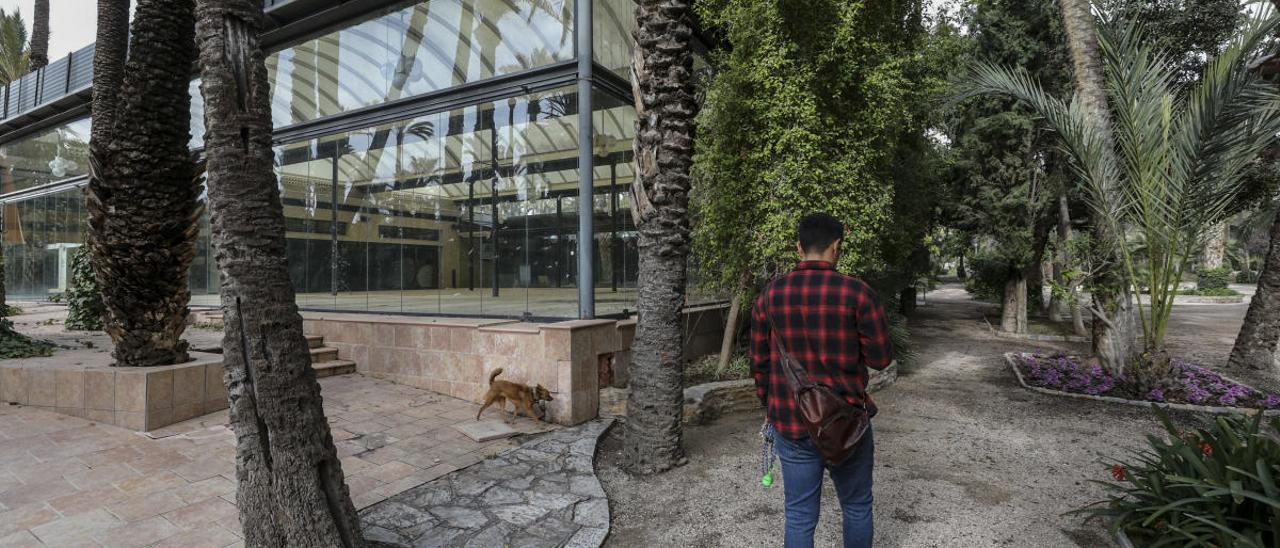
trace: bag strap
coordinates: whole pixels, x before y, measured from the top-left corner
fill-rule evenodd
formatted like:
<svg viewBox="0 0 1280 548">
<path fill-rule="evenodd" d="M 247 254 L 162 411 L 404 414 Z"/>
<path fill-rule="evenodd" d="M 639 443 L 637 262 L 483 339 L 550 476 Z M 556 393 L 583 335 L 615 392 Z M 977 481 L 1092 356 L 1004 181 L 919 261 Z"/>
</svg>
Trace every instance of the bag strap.
<svg viewBox="0 0 1280 548">
<path fill-rule="evenodd" d="M 787 365 L 783 367 L 787 377 L 799 377 L 794 379 L 787 378 L 797 389 L 817 385 L 806 370 L 792 371 L 793 367 Z M 798 366 L 799 362 L 792 353 L 788 351 L 780 336 L 774 319 L 771 313 L 766 309 L 765 314 L 770 328 L 771 336 L 781 353 L 790 357 Z M 810 351 L 818 361 L 819 365 L 829 372 L 834 372 L 822 359 L 822 354 L 816 351 L 811 341 L 807 335 L 808 327 L 803 314 L 801 314 L 801 321 L 802 337 Z M 869 397 L 863 388 L 854 383 L 855 395 L 862 402 L 861 406 L 865 409 L 866 403 Z"/>
</svg>

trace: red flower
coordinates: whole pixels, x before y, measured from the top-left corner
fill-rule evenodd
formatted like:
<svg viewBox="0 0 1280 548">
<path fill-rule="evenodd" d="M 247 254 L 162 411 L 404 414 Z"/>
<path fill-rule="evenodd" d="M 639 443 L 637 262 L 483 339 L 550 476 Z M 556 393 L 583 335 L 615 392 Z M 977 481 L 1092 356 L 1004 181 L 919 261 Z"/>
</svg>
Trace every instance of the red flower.
<svg viewBox="0 0 1280 548">
<path fill-rule="evenodd" d="M 1124 467 L 1119 464 L 1114 464 L 1111 469 L 1111 474 L 1113 478 L 1117 481 L 1123 481 L 1126 476 L 1126 471 Z"/>
<path fill-rule="evenodd" d="M 1205 456 L 1212 456 L 1212 447 L 1209 443 L 1205 442 L 1200 442 L 1198 445 L 1199 448 Z"/>
</svg>

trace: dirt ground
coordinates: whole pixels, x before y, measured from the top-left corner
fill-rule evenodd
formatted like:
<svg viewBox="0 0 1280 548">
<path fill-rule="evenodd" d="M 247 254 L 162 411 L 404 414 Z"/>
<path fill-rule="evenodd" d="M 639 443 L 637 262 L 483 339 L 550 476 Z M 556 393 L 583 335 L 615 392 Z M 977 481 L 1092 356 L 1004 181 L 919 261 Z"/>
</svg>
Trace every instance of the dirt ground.
<svg viewBox="0 0 1280 548">
<path fill-rule="evenodd" d="M 1012 350 L 1083 350 L 1085 345 L 1038 343 L 994 338 L 981 320 L 981 306 L 955 285 L 932 292 L 910 323 L 920 354 L 917 365 L 903 372 L 896 384 L 877 394 L 875 498 L 876 547 L 1006 546 L 1071 547 L 1113 546 L 1099 526 L 1060 514 L 1101 498 L 1104 491 L 1086 480 L 1108 478 L 1109 458 L 1142 446 L 1142 435 L 1160 428 L 1148 410 L 1036 394 L 1018 387 L 1001 354 Z M 781 546 L 783 494 L 779 484 L 768 490 L 759 484 L 761 411 L 725 417 L 712 425 L 689 427 L 685 434 L 690 464 L 654 478 L 632 478 L 620 470 L 620 427 L 616 427 L 602 448 L 598 467 L 611 501 L 612 529 L 607 546 Z M 1169 341 L 1172 351 L 1214 368 L 1224 362 L 1247 305 L 1179 305 L 1174 313 Z M 839 546 L 840 528 L 836 496 L 828 481 L 823 496 L 823 515 L 817 533 L 817 546 Z"/>
</svg>

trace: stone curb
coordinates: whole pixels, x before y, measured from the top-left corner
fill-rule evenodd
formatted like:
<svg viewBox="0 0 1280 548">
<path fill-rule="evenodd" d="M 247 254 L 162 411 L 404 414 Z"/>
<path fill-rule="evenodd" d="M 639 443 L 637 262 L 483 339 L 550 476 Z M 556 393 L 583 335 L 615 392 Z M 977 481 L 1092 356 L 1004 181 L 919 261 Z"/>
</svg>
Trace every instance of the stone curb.
<svg viewBox="0 0 1280 548">
<path fill-rule="evenodd" d="M 1261 411 L 1253 408 L 1226 407 L 1220 406 L 1204 406 L 1176 403 L 1163 403 L 1086 394 L 1081 394 L 1048 389 L 1030 385 L 1025 381 L 1015 360 L 1018 353 L 1009 352 L 1004 354 L 1004 359 L 1013 371 L 1020 385 L 1025 388 L 1035 392 L 1055 396 L 1097 401 L 1148 408 L 1156 405 L 1160 408 L 1218 415 L 1242 415 L 1251 416 Z M 1280 410 L 1261 410 L 1263 415 L 1269 417 L 1280 416 Z M 1233 379 L 1220 374 L 1226 380 L 1240 384 Z"/>
</svg>

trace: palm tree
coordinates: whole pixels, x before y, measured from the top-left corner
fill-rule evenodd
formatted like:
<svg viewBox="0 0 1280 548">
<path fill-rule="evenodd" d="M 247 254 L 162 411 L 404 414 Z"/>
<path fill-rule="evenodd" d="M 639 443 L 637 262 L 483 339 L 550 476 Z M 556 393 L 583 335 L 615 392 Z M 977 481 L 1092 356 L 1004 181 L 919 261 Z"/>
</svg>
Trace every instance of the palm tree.
<svg viewBox="0 0 1280 548">
<path fill-rule="evenodd" d="M 1100 266 L 1093 277 L 1091 290 L 1095 319 L 1093 323 L 1092 348 L 1101 363 L 1113 370 L 1122 370 L 1136 355 L 1134 313 L 1129 287 L 1121 281 L 1123 277 L 1115 260 L 1107 251 L 1115 247 L 1120 235 L 1110 231 L 1107 223 L 1095 222 L 1093 228 L 1094 253 Z M 1099 51 L 1091 0 L 1060 0 L 1064 29 L 1071 54 L 1077 90 L 1090 124 L 1094 125 L 1105 143 L 1110 141 L 1111 124 L 1104 84 L 1102 58 Z M 1115 197 L 1116 190 L 1107 187 L 1106 192 Z M 1102 212 L 1103 217 L 1115 212 Z"/>
<path fill-rule="evenodd" d="M 49 0 L 34 0 L 34 16 L 30 47 L 29 70 L 33 72 L 42 68 L 48 64 L 48 50 L 50 33 L 49 26 L 50 9 Z"/>
<path fill-rule="evenodd" d="M 98 9 L 110 17 L 99 25 L 100 44 L 95 55 L 94 116 L 91 139 L 91 174 L 88 187 L 89 237 L 96 272 L 106 308 L 105 329 L 114 343 L 113 355 L 118 366 L 147 366 L 180 363 L 188 359 L 188 345 L 181 337 L 189 314 L 187 278 L 201 211 L 196 166 L 187 148 L 190 140 L 190 68 L 196 60 L 194 37 L 194 0 L 138 0 L 131 33 L 122 32 L 128 2 L 104 0 Z M 132 35 L 127 62 L 119 45 L 126 34 Z"/>
<path fill-rule="evenodd" d="M 687 277 L 686 266 L 691 244 L 688 198 L 696 111 L 691 49 L 690 4 L 687 0 L 640 0 L 637 4 L 636 52 L 632 67 L 632 83 L 638 119 L 635 143 L 637 174 L 632 186 L 633 214 L 639 235 L 638 318 L 628 404 L 624 451 L 628 467 L 635 473 L 647 474 L 665 471 L 685 461 L 681 445 L 683 344 L 681 318 Z"/>
<path fill-rule="evenodd" d="M 232 423 L 237 436 L 237 499 L 246 546 L 363 546 L 360 523 L 347 488 L 322 405 L 287 265 L 284 215 L 273 167 L 270 87 L 259 37 L 263 0 L 198 0 L 200 61 L 205 108 L 208 197 L 212 211 L 212 241 L 222 282 L 220 292 L 225 318 L 224 357 Z"/>
<path fill-rule="evenodd" d="M 1131 379 L 1138 390 L 1157 387 L 1165 380 L 1169 359 L 1164 350 L 1165 331 L 1182 271 L 1202 247 L 1210 227 L 1222 220 L 1242 186 L 1247 168 L 1280 132 L 1280 93 L 1248 68 L 1248 60 L 1280 22 L 1269 15 L 1253 19 L 1240 37 L 1210 63 L 1201 81 L 1183 93 L 1179 85 L 1175 66 L 1161 54 L 1150 50 L 1136 24 L 1102 27 L 1098 38 L 1106 68 L 1105 86 L 1116 118 L 1111 134 L 1094 122 L 1093 100 L 1080 91 L 1068 102 L 1047 95 L 1023 70 L 984 65 L 977 67 L 964 93 L 1007 93 L 1030 105 L 1057 131 L 1075 172 L 1083 182 L 1096 224 L 1117 237 L 1106 252 L 1115 258 L 1122 272 L 1121 285 L 1151 288 L 1149 308 L 1137 307 L 1145 348 L 1138 367 L 1126 375 L 1125 364 L 1106 364 L 1113 374 Z"/>
<path fill-rule="evenodd" d="M 26 73 L 28 62 L 28 52 L 26 48 L 27 36 L 26 28 L 19 11 L 8 13 L 0 8 L 0 86 L 6 86 Z M 3 255 L 4 250 L 0 249 L 0 317 L 8 314 Z M 7 172 L 0 174 L 6 184 L 10 183 L 11 174 Z M 17 216 L 16 208 L 6 207 L 5 214 Z"/>
<path fill-rule="evenodd" d="M 29 54 L 27 47 L 27 29 L 19 11 L 7 13 L 0 8 L 0 85 L 6 85 L 27 73 Z"/>
<path fill-rule="evenodd" d="M 1280 339 L 1280 211 L 1276 212 L 1269 234 L 1270 240 L 1264 264 L 1260 273 L 1255 294 L 1252 299 L 1228 360 L 1228 367 L 1240 369 L 1271 370 L 1275 367 L 1277 343 Z"/>
</svg>

